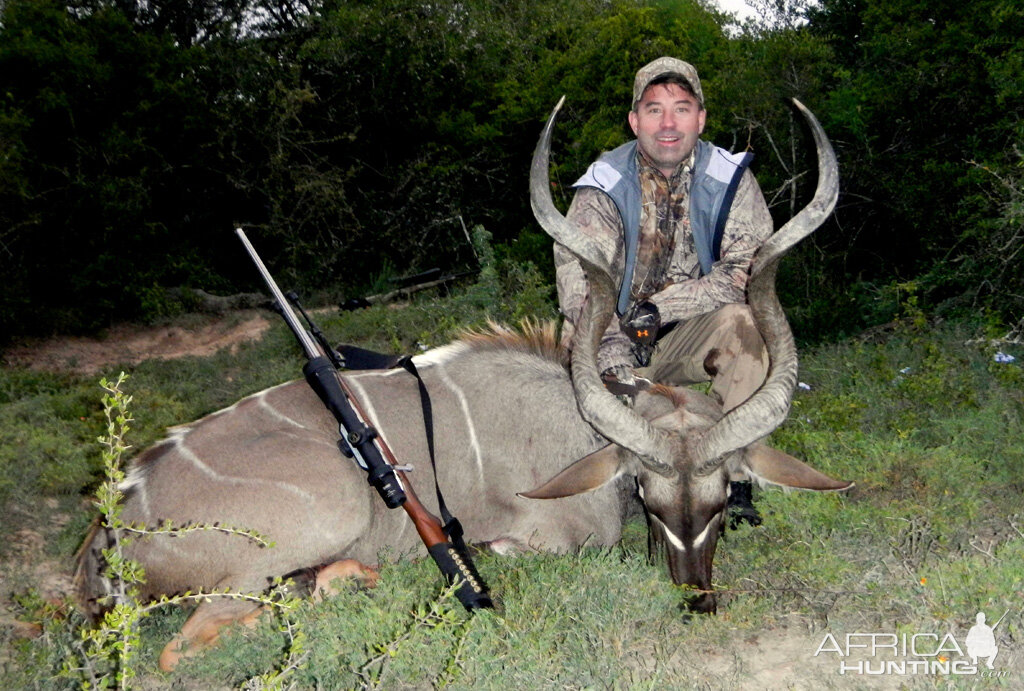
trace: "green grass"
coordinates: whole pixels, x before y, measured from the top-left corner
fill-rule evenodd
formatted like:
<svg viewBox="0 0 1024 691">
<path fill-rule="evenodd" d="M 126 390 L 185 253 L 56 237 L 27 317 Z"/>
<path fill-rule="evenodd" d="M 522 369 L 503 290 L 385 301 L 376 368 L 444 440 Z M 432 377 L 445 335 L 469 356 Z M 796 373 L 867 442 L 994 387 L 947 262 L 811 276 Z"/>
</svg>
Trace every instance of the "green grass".
<svg viewBox="0 0 1024 691">
<path fill-rule="evenodd" d="M 289 678 L 297 688 L 512 688 L 563 689 L 764 688 L 759 668 L 775 649 L 788 649 L 795 688 L 849 688 L 850 679 L 812 655 L 825 632 L 954 632 L 961 641 L 978 610 L 993 620 L 1010 610 L 997 632 L 1002 668 L 1013 676 L 995 679 L 907 677 L 897 681 L 907 688 L 1015 688 L 1024 680 L 1021 658 L 1024 542 L 1024 348 L 1003 347 L 1019 358 L 1015 364 L 994 363 L 992 348 L 965 344 L 975 334 L 954 323 L 935 328 L 901 327 L 880 342 L 844 341 L 803 351 L 800 378 L 812 388 L 797 392 L 790 418 L 770 441 L 834 477 L 856 481 L 857 487 L 845 495 L 758 490 L 763 526 L 729 531 L 719 545 L 714 577 L 720 596 L 718 617 L 687 618 L 680 612 L 681 590 L 671 585 L 663 564 L 648 564 L 643 521 L 631 523 L 620 546 L 565 555 L 481 556 L 478 565 L 500 600 L 498 610 L 470 616 L 442 589 L 432 564 L 402 558 L 383 567 L 381 584 L 373 591 L 347 590 L 323 603 L 304 603 L 297 616 L 308 637 L 306 661 Z M 45 548 L 30 556 L 67 570 L 90 517 L 84 498 L 98 480 L 99 389 L 93 379 L 0 369 L 0 495 L 6 520 L 0 530 L 4 605 L 23 618 L 47 618 L 45 606 L 32 601 L 33 571 L 17 545 L 26 530 L 42 535 Z M 285 327 L 276 325 L 260 343 L 242 346 L 237 354 L 140 364 L 128 382 L 136 423 L 128 442 L 144 448 L 169 425 L 191 420 L 266 386 L 298 375 L 302 360 Z M 445 342 L 462 326 L 534 313 L 544 287 L 528 276 L 512 291 L 505 276 L 446 299 L 422 297 L 404 309 L 375 308 L 323 318 L 323 327 L 336 339 L 400 353 Z M 271 618 L 254 631 L 231 631 L 219 648 L 187 661 L 169 678 L 156 671 L 156 654 L 186 616 L 176 609 L 150 618 L 144 626 L 141 677 L 147 687 L 233 688 L 281 663 L 284 641 Z M 49 617 L 46 637 L 28 641 L 14 639 L 5 627 L 0 654 L 0 685 L 4 688 L 66 688 L 69 682 L 54 677 L 70 648 L 75 621 Z"/>
</svg>

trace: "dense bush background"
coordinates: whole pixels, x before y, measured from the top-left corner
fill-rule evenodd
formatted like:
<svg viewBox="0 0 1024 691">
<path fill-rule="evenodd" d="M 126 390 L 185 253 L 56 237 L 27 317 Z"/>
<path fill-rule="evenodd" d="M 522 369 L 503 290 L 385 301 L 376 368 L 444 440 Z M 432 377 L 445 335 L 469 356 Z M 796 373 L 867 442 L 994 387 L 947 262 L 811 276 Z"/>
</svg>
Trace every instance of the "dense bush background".
<svg viewBox="0 0 1024 691">
<path fill-rule="evenodd" d="M 250 226 L 273 270 L 288 283 L 338 296 L 354 294 L 382 277 L 429 268 L 474 269 L 477 261 L 464 229 L 481 224 L 494 236 L 500 256 L 550 272 L 549 244 L 533 225 L 526 194 L 527 165 L 541 122 L 560 95 L 567 94 L 569 107 L 558 130 L 553 181 L 564 205 L 570 184 L 596 154 L 623 141 L 632 75 L 641 64 L 665 53 L 696 63 L 708 98 L 710 138 L 725 147 L 753 149 L 759 178 L 780 223 L 806 200 L 816 179 L 811 147 L 785 98 L 798 96 L 820 116 L 840 155 L 843 195 L 834 219 L 789 261 L 782 284 L 804 337 L 836 335 L 890 319 L 898 294 L 910 289 L 928 310 L 990 314 L 990 322 L 1017 322 L 1024 308 L 1020 193 L 1024 50 L 1024 8 L 1011 0 L 825 0 L 809 9 L 801 3 L 755 0 L 765 19 L 740 29 L 696 0 L 376 0 L 215 0 L 184 3 L 167 0 L 5 0 L 0 6 L 0 331 L 4 336 L 97 329 L 118 318 L 157 319 L 180 308 L 165 290 L 184 286 L 225 294 L 255 288 L 254 275 L 231 232 L 234 223 Z"/>
</svg>

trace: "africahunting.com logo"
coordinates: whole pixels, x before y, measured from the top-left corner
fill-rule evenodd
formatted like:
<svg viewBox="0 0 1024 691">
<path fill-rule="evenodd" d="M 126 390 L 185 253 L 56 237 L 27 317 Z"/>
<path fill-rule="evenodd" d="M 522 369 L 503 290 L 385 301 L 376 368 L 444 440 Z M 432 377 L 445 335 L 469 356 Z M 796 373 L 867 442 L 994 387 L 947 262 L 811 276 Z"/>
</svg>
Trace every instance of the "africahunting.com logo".
<svg viewBox="0 0 1024 691">
<path fill-rule="evenodd" d="M 994 634 L 1006 613 L 991 626 L 986 623 L 986 614 L 977 612 L 974 626 L 958 638 L 951 632 L 941 635 L 933 633 L 849 633 L 842 635 L 827 633 L 815 652 L 814 657 L 834 655 L 837 659 L 839 675 L 978 675 L 986 677 L 1006 677 L 1010 672 L 997 670 L 995 664 L 999 651 Z"/>
</svg>

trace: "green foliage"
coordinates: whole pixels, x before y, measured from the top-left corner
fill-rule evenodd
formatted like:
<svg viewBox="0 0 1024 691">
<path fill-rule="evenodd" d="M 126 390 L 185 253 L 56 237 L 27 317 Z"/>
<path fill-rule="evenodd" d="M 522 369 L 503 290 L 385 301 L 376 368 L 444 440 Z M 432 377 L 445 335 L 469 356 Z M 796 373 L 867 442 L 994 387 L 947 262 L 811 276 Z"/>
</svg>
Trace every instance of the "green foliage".
<svg viewBox="0 0 1024 691">
<path fill-rule="evenodd" d="M 11 260 L 4 262 L 5 308 L 0 318 L 4 332 L 23 332 L 34 327 L 80 328 L 108 324 L 117 308 L 137 315 L 134 290 L 157 283 L 169 285 L 200 279 L 213 290 L 217 285 L 210 269 L 215 249 L 203 240 L 209 226 L 230 222 L 209 205 L 225 203 L 222 186 L 209 185 L 213 132 L 210 99 L 193 77 L 202 68 L 197 55 L 164 33 L 142 30 L 112 5 L 74 14 L 64 3 L 15 1 L 4 4 L 0 43 L 0 71 L 4 74 L 1 118 L 14 151 L 24 151 L 9 179 L 0 184 L 4 249 Z M 22 298 L 32 296 L 31 311 Z"/>
<path fill-rule="evenodd" d="M 995 308 L 1008 320 L 1020 311 L 1018 280 L 1005 273 L 1003 261 L 1015 247 L 999 243 L 1005 253 L 994 252 L 994 219 L 1005 216 L 1004 205 L 1013 192 L 994 193 L 970 160 L 1003 172 L 1015 163 L 1013 152 L 1021 133 L 1013 104 L 1020 104 L 1020 83 L 1009 84 L 1003 75 L 1021 60 L 1019 37 L 1024 15 L 1015 4 L 993 0 L 968 5 L 952 2 L 891 2 L 826 0 L 810 13 L 810 30 L 830 43 L 837 57 L 822 113 L 826 128 L 839 146 L 845 199 L 836 215 L 845 238 L 856 238 L 856 244 L 837 257 L 848 273 L 852 267 L 864 278 L 877 280 L 895 272 L 902 278 L 920 277 L 923 303 L 930 309 L 944 303 L 964 314 L 978 309 L 979 303 Z"/>
<path fill-rule="evenodd" d="M 0 478 L 0 505 L 5 506 L 40 492 L 48 494 L 76 493 L 99 470 L 86 446 L 99 432 L 101 420 L 92 406 L 87 392 L 68 387 L 68 378 L 53 375 L 20 373 L 3 370 L 0 374 Z M 16 521 L 5 521 L 4 529 L 12 529 Z"/>
<path fill-rule="evenodd" d="M 490 232 L 479 226 L 472 230 L 473 243 L 482 269 L 472 283 L 455 287 L 444 296 L 416 293 L 409 304 L 395 310 L 395 305 L 377 305 L 324 318 L 321 326 L 337 340 L 346 343 L 358 343 L 384 352 L 406 354 L 447 343 L 464 330 L 485 327 L 489 320 L 512 325 L 526 319 L 544 320 L 558 317 L 554 305 L 554 289 L 532 264 L 511 261 L 505 256 L 499 256 L 491 244 Z"/>
</svg>

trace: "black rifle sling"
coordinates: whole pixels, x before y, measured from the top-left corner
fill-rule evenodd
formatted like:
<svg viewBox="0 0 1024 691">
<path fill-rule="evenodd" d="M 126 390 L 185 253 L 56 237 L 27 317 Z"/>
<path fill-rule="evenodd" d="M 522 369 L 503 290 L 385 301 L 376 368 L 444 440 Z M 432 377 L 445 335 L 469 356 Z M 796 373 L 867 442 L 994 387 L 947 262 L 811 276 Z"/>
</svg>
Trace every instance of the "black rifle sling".
<svg viewBox="0 0 1024 691">
<path fill-rule="evenodd" d="M 461 570 L 467 569 L 486 593 L 487 587 L 469 556 L 469 552 L 464 540 L 464 532 L 460 522 L 450 512 L 444 500 L 439 483 L 435 454 L 433 415 L 432 406 L 428 390 L 413 361 L 411 356 L 390 356 L 354 346 L 344 344 L 338 346 L 337 350 L 344 360 L 346 368 L 363 370 L 403 368 L 416 378 L 421 401 L 427 447 L 434 477 L 438 508 L 441 518 L 443 530 L 457 553 L 455 556 L 431 553 L 434 561 L 456 559 Z"/>
<path fill-rule="evenodd" d="M 424 420 L 425 433 L 429 456 L 435 481 L 435 489 L 444 532 L 459 552 L 466 552 L 466 546 L 463 539 L 463 529 L 457 518 L 452 515 L 446 505 L 439 484 L 435 455 L 432 406 L 427 389 L 410 355 L 401 359 L 400 364 L 405 370 L 414 376 L 417 380 Z"/>
<path fill-rule="evenodd" d="M 356 370 L 379 370 L 392 369 L 398 367 L 405 356 L 397 356 L 384 354 L 347 344 L 337 346 L 336 351 L 341 355 L 345 369 Z"/>
</svg>

